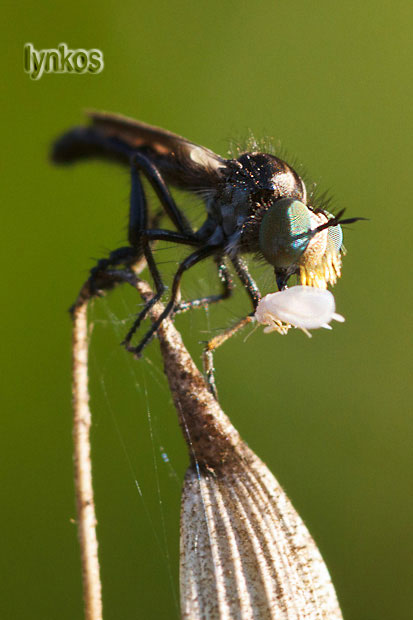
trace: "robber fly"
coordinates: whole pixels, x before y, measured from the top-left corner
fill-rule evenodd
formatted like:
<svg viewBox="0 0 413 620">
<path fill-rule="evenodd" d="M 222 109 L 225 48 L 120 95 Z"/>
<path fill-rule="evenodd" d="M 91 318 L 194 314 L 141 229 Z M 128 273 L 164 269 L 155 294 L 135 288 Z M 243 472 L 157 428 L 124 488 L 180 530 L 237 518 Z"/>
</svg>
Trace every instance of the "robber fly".
<svg viewBox="0 0 413 620">
<path fill-rule="evenodd" d="M 210 150 L 168 131 L 113 114 L 91 112 L 89 126 L 73 128 L 54 143 L 52 158 L 54 162 L 65 164 L 88 158 L 100 158 L 128 165 L 131 171 L 131 188 L 128 233 L 129 245 L 113 251 L 108 258 L 100 260 L 91 272 L 91 282 L 103 271 L 123 266 L 130 267 L 144 256 L 153 279 L 156 290 L 154 297 L 137 317 L 123 344 L 138 356 L 166 317 L 191 308 L 204 306 L 230 297 L 233 285 L 228 265 L 232 265 L 249 296 L 255 311 L 261 295 L 241 256 L 250 253 L 268 262 L 273 268 L 278 289 L 284 289 L 291 275 L 298 274 L 302 284 L 325 287 L 340 276 L 342 237 L 340 224 L 353 222 L 361 218 L 341 219 L 343 211 L 334 216 L 322 208 L 316 208 L 310 204 L 304 182 L 291 166 L 277 156 L 261 152 L 245 152 L 235 159 L 224 159 Z M 155 302 L 161 298 L 165 288 L 152 251 L 152 243 L 159 240 L 190 246 L 194 249 L 179 265 L 174 276 L 169 300 L 162 314 L 136 346 L 131 345 L 132 336 Z M 208 257 L 215 259 L 223 293 L 185 302 L 180 301 L 180 283 L 184 272 Z M 206 217 L 200 228 L 194 230 L 170 193 L 168 185 L 199 195 L 205 203 Z M 171 223 L 171 229 L 151 228 L 142 177 L 149 181 Z"/>
</svg>

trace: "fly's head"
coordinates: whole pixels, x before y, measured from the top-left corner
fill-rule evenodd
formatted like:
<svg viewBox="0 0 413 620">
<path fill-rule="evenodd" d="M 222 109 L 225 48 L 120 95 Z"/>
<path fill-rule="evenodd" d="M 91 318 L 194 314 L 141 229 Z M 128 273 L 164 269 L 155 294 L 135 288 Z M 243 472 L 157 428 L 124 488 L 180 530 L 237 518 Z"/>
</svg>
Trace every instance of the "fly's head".
<svg viewBox="0 0 413 620">
<path fill-rule="evenodd" d="M 256 253 L 273 266 L 279 290 L 285 288 L 291 275 L 298 274 L 302 285 L 325 288 L 330 284 L 334 285 L 341 274 L 341 255 L 344 250 L 342 243 L 343 239 L 341 224 L 350 223 L 363 218 L 340 219 L 343 211 L 335 216 L 323 209 L 307 206 L 307 194 L 304 182 L 295 171 L 287 163 L 271 154 L 261 153 L 245 153 L 236 160 L 232 160 L 233 168 L 227 187 L 232 187 L 232 202 L 230 211 L 233 218 L 242 211 L 237 205 L 243 205 L 248 214 L 245 218 L 241 217 L 242 225 L 240 244 L 241 251 L 251 251 Z"/>
<path fill-rule="evenodd" d="M 327 288 L 327 284 L 334 284 L 341 275 L 341 254 L 343 250 L 342 242 L 343 238 L 340 224 L 351 220 L 342 220 L 326 211 L 313 211 L 302 202 L 292 198 L 285 198 L 275 201 L 265 212 L 259 227 L 259 249 L 264 257 L 274 268 L 277 284 L 280 289 L 284 289 L 290 276 L 299 273 L 300 284 L 322 288 Z"/>
</svg>

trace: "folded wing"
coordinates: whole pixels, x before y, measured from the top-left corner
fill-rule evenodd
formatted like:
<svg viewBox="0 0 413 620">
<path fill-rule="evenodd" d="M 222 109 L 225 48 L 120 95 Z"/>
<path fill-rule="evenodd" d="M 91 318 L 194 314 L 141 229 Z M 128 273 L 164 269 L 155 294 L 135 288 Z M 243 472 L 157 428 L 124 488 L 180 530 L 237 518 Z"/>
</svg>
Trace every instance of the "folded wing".
<svg viewBox="0 0 413 620">
<path fill-rule="evenodd" d="M 55 142 L 52 153 L 52 160 L 57 163 L 71 163 L 81 159 L 94 158 L 101 158 L 129 165 L 133 153 L 139 152 L 147 156 L 158 168 L 166 181 L 177 187 L 188 190 L 195 190 L 213 188 L 222 181 L 227 161 L 208 149 L 195 144 L 180 136 L 159 128 L 118 115 L 93 111 L 88 113 L 91 123 L 88 127 L 78 127 L 68 131 Z"/>
</svg>

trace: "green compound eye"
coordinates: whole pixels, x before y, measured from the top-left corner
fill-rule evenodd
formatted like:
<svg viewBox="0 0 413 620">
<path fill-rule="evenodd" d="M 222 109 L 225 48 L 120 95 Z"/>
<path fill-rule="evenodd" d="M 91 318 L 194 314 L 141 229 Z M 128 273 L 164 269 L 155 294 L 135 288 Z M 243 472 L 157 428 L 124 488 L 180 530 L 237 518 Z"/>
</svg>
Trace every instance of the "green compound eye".
<svg viewBox="0 0 413 620">
<path fill-rule="evenodd" d="M 341 226 L 339 225 L 328 227 L 328 248 L 332 251 L 338 253 L 342 247 L 343 241 L 343 234 Z M 331 215 L 327 213 L 327 216 Z"/>
<path fill-rule="evenodd" d="M 297 263 L 314 234 L 312 231 L 311 212 L 306 205 L 296 199 L 279 199 L 271 206 L 264 216 L 260 227 L 259 242 L 260 248 L 266 260 L 277 269 L 285 269 Z"/>
</svg>

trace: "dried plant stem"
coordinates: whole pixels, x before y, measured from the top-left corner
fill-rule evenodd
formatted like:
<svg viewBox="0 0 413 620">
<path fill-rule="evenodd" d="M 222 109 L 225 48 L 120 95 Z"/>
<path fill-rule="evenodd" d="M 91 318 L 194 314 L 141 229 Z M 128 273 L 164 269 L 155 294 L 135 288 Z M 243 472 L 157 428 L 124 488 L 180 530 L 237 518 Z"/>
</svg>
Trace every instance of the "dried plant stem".
<svg viewBox="0 0 413 620">
<path fill-rule="evenodd" d="M 73 311 L 73 430 L 75 481 L 78 532 L 81 554 L 85 620 L 102 620 L 102 606 L 100 572 L 98 556 L 98 543 L 96 533 L 96 520 L 92 481 L 92 471 L 90 451 L 90 439 L 91 413 L 89 407 L 88 376 L 88 346 L 87 299 L 82 303 L 77 305 Z"/>
<path fill-rule="evenodd" d="M 94 283 L 89 279 L 84 283 L 71 310 L 73 324 L 72 339 L 72 383 L 73 405 L 73 426 L 75 489 L 77 512 L 77 525 L 81 556 L 85 620 L 102 620 L 102 591 L 98 553 L 98 544 L 96 532 L 96 518 L 92 478 L 91 450 L 90 445 L 91 413 L 89 407 L 88 372 L 88 353 L 89 339 L 87 313 L 89 301 L 93 298 L 132 278 L 131 284 L 135 284 L 136 275 L 128 271 L 112 272 L 102 273 L 99 280 L 95 278 Z M 147 265 L 143 258 L 135 267 L 137 274 Z"/>
</svg>

